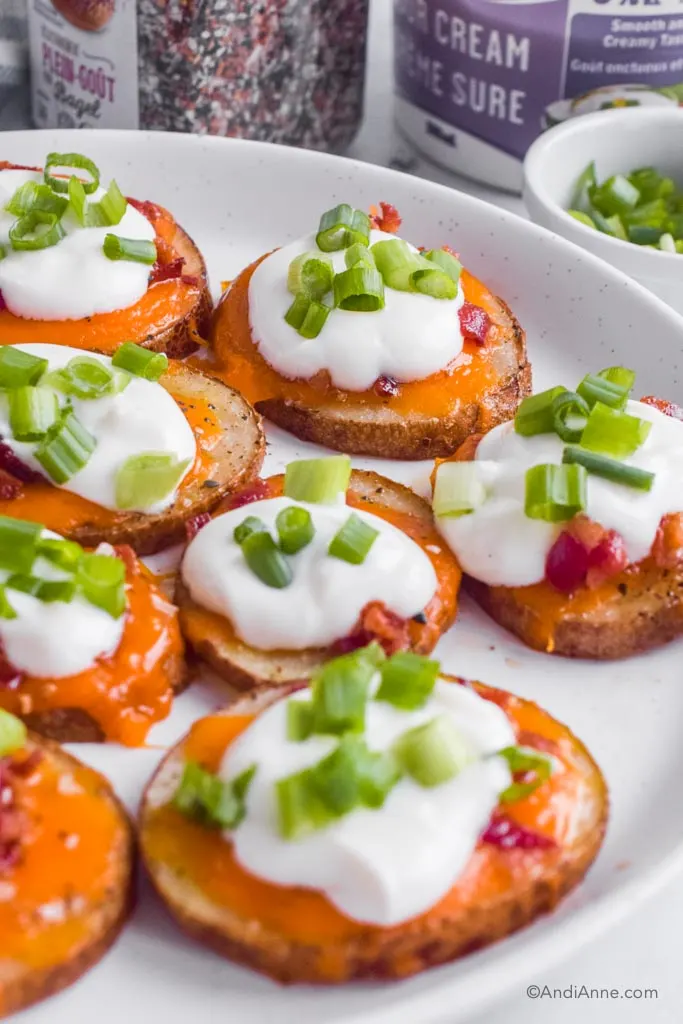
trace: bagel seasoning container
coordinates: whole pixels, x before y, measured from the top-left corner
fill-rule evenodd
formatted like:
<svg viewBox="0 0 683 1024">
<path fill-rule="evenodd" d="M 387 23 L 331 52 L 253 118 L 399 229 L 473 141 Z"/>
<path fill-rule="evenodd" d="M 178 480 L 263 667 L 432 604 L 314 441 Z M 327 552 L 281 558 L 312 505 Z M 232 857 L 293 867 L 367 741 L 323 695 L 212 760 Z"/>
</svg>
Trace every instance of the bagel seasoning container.
<svg viewBox="0 0 683 1024">
<path fill-rule="evenodd" d="M 683 3 L 679 0 L 394 0 L 396 118 L 399 129 L 420 151 L 441 165 L 472 178 L 509 191 L 521 191 L 523 157 L 534 139 L 546 128 L 579 114 L 615 107 L 683 105 Z"/>
</svg>

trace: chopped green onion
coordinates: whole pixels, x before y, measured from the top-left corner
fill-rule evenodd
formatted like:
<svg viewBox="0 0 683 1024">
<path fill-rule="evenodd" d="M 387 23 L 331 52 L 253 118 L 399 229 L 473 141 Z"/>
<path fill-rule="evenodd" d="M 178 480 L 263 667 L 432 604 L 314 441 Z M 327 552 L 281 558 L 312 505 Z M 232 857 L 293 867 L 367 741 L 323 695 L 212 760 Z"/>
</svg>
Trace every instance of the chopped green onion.
<svg viewBox="0 0 683 1024">
<path fill-rule="evenodd" d="M 96 447 L 96 440 L 81 423 L 71 409 L 67 408 L 61 412 L 57 420 L 49 430 L 34 452 L 35 457 L 52 480 L 58 484 L 64 484 L 76 473 L 85 466 Z"/>
<path fill-rule="evenodd" d="M 236 543 L 241 546 L 246 539 L 252 534 L 256 532 L 266 532 L 267 528 L 264 522 L 259 518 L 255 516 L 247 516 L 241 523 L 236 526 L 233 532 L 233 538 Z"/>
<path fill-rule="evenodd" d="M 7 596 L 4 584 L 0 584 L 0 620 L 11 620 L 17 618 L 17 614 L 10 602 Z"/>
<path fill-rule="evenodd" d="M 0 347 L 0 389 L 8 390 L 30 385 L 37 385 L 48 368 L 49 363 L 47 359 L 34 356 L 10 345 Z"/>
<path fill-rule="evenodd" d="M 590 408 L 581 396 L 572 392 L 565 392 L 556 396 L 552 404 L 553 422 L 555 431 L 564 442 L 575 442 L 580 440 L 590 413 Z"/>
<path fill-rule="evenodd" d="M 533 772 L 536 777 L 533 781 L 525 782 L 513 782 L 500 795 L 499 800 L 504 803 L 511 803 L 526 798 L 550 778 L 553 768 L 552 758 L 533 749 L 520 746 L 512 746 L 501 750 L 495 755 L 504 758 L 507 762 L 513 774 Z"/>
<path fill-rule="evenodd" d="M 394 743 L 393 751 L 401 768 L 421 786 L 430 788 L 443 784 L 456 776 L 475 759 L 473 752 L 448 714 L 442 714 L 426 723 L 415 727 L 402 734 Z"/>
<path fill-rule="evenodd" d="M 432 505 L 435 516 L 450 517 L 468 514 L 483 505 L 487 498 L 486 488 L 481 478 L 481 464 L 475 461 L 469 462 L 450 461 L 441 463 L 437 469 Z"/>
<path fill-rule="evenodd" d="M 345 259 L 346 267 L 350 269 L 359 264 L 372 269 L 376 269 L 375 261 L 372 252 L 364 245 L 360 243 L 354 243 L 345 251 Z"/>
<path fill-rule="evenodd" d="M 355 740 L 359 748 L 356 755 L 356 769 L 359 785 L 360 798 L 363 805 L 370 808 L 377 809 L 382 807 L 389 793 L 400 779 L 402 774 L 399 764 L 393 752 L 374 752 L 370 751 L 360 737 L 347 737 L 346 741 Z"/>
<path fill-rule="evenodd" d="M 15 192 L 6 206 L 5 210 L 15 216 L 21 217 L 33 210 L 39 210 L 43 212 L 55 214 L 60 220 L 69 202 L 62 196 L 56 195 L 47 185 L 38 183 L 34 181 L 30 181 L 21 185 Z"/>
<path fill-rule="evenodd" d="M 153 241 L 123 238 L 117 235 L 109 233 L 105 237 L 103 245 L 104 256 L 113 261 L 122 260 L 147 264 L 154 264 L 157 258 L 156 246 Z"/>
<path fill-rule="evenodd" d="M 294 742 L 301 742 L 305 740 L 312 734 L 314 726 L 314 715 L 313 704 L 307 700 L 289 700 L 287 704 L 287 739 Z"/>
<path fill-rule="evenodd" d="M 292 555 L 297 553 L 311 542 L 315 533 L 315 528 L 310 513 L 305 509 L 295 506 L 291 506 L 280 511 L 276 518 L 276 526 L 278 533 L 280 549 L 286 554 Z"/>
<path fill-rule="evenodd" d="M 11 247 L 17 251 L 36 251 L 54 246 L 65 237 L 65 231 L 56 214 L 33 209 L 16 221 L 9 231 L 9 239 Z M 46 230 L 38 230 L 42 228 Z"/>
<path fill-rule="evenodd" d="M 112 181 L 104 196 L 97 202 L 88 202 L 83 183 L 73 175 L 69 180 L 68 189 L 70 204 L 79 223 L 85 227 L 91 227 L 114 226 L 119 224 L 126 212 L 127 202 L 115 181 Z"/>
<path fill-rule="evenodd" d="M 666 198 L 674 195 L 676 191 L 676 184 L 672 178 L 662 176 L 653 166 L 635 169 L 628 177 L 630 182 L 638 189 L 642 201 L 647 202 L 660 198 Z"/>
<path fill-rule="evenodd" d="M 370 218 L 362 211 L 354 209 L 347 204 L 341 204 L 335 208 L 324 213 L 320 221 L 318 233 L 316 237 L 316 243 L 323 252 L 330 252 L 337 251 L 347 248 L 356 242 L 367 246 L 370 238 Z"/>
<path fill-rule="evenodd" d="M 91 604 L 105 611 L 114 619 L 120 618 L 126 607 L 125 584 L 125 565 L 117 556 L 94 553 L 84 553 L 76 573 L 76 581 L 83 596 Z"/>
<path fill-rule="evenodd" d="M 599 454 L 575 447 L 566 447 L 563 453 L 563 463 L 568 466 L 573 464 L 584 467 L 589 473 L 622 485 L 645 491 L 651 491 L 656 475 Z"/>
<path fill-rule="evenodd" d="M 423 707 L 434 689 L 439 673 L 440 665 L 438 661 L 407 651 L 396 653 L 380 666 L 381 682 L 375 697 L 376 700 L 387 702 L 405 710 L 415 710 Z"/>
<path fill-rule="evenodd" d="M 412 287 L 412 275 L 414 271 L 422 267 L 425 262 L 420 255 L 411 248 L 407 242 L 401 239 L 396 238 L 382 240 L 375 243 L 370 250 L 375 261 L 377 269 L 381 275 L 386 286 L 401 291 L 410 291 Z"/>
<path fill-rule="evenodd" d="M 527 517 L 551 523 L 566 522 L 586 508 L 586 471 L 581 465 L 563 465 L 543 464 L 527 469 L 525 481 L 525 513 Z"/>
<path fill-rule="evenodd" d="M 566 393 L 567 389 L 561 386 L 524 398 L 517 410 L 514 421 L 515 432 L 523 436 L 533 436 L 546 433 L 552 433 L 554 429 L 553 403 L 557 396 Z"/>
<path fill-rule="evenodd" d="M 345 732 L 363 732 L 365 723 L 365 712 L 371 680 L 384 658 L 384 653 L 379 644 L 373 644 L 330 661 L 314 675 L 312 682 L 313 732 L 339 735 Z"/>
<path fill-rule="evenodd" d="M 131 374 L 152 381 L 157 381 L 168 370 L 168 358 L 164 353 L 151 351 L 133 342 L 123 342 L 112 356 L 112 365 L 126 371 Z"/>
<path fill-rule="evenodd" d="M 582 224 L 594 230 L 596 229 L 596 224 L 592 217 L 580 210 L 570 209 L 568 211 L 569 215 Z"/>
<path fill-rule="evenodd" d="M 589 188 L 589 197 L 594 208 L 607 218 L 629 212 L 638 205 L 640 198 L 640 192 L 624 175 L 618 174 L 609 178 L 601 185 L 595 185 Z"/>
<path fill-rule="evenodd" d="M 80 545 L 70 540 L 51 538 L 40 538 L 37 544 L 36 555 L 45 559 L 60 569 L 75 572 L 83 556 L 83 550 Z"/>
<path fill-rule="evenodd" d="M 251 766 L 230 782 L 226 783 L 194 762 L 186 762 L 181 779 L 172 801 L 174 808 L 184 815 L 198 821 L 206 827 L 225 829 L 235 828 L 244 818 L 246 794 L 257 769 L 255 765 Z"/>
<path fill-rule="evenodd" d="M 0 515 L 0 570 L 16 573 L 30 573 L 36 557 L 38 541 L 43 529 L 41 525 Z"/>
<path fill-rule="evenodd" d="M 328 554 L 332 557 L 339 559 L 354 565 L 359 565 L 363 563 L 380 532 L 353 512 L 331 540 L 328 549 Z"/>
<path fill-rule="evenodd" d="M 373 312 L 384 308 L 385 303 L 383 278 L 377 269 L 358 264 L 350 269 L 335 275 L 333 283 L 334 302 L 337 308 L 348 311 Z"/>
<path fill-rule="evenodd" d="M 124 510 L 148 508 L 167 498 L 178 486 L 191 463 L 191 459 L 178 459 L 175 454 L 166 452 L 147 452 L 128 457 L 119 468 L 116 476 L 115 495 L 117 508 Z"/>
<path fill-rule="evenodd" d="M 595 162 L 591 162 L 582 173 L 576 183 L 574 194 L 572 198 L 571 206 L 578 210 L 585 209 L 588 202 L 588 195 L 589 189 L 597 183 L 596 169 Z"/>
<path fill-rule="evenodd" d="M 76 583 L 73 579 L 65 580 L 47 580 L 30 575 L 16 574 L 8 578 L 5 585 L 8 589 L 22 592 L 30 595 L 43 602 L 48 603 L 60 602 L 67 603 L 71 602 L 76 592 Z"/>
<path fill-rule="evenodd" d="M 348 455 L 337 455 L 323 458 L 293 461 L 286 466 L 283 492 L 285 496 L 294 500 L 315 504 L 336 504 L 341 495 L 345 495 L 349 485 L 351 473 L 351 461 Z"/>
<path fill-rule="evenodd" d="M 581 446 L 591 451 L 605 454 L 617 459 L 623 459 L 634 453 L 646 440 L 651 430 L 651 422 L 627 414 L 598 402 L 592 409 L 584 431 L 580 438 Z M 575 438 L 563 438 L 563 440 L 579 440 Z"/>
<path fill-rule="evenodd" d="M 577 392 L 588 404 L 591 408 L 597 402 L 618 409 L 623 409 L 628 399 L 630 389 L 618 382 L 595 374 L 588 374 L 577 387 Z"/>
<path fill-rule="evenodd" d="M 55 393 L 43 387 L 27 385 L 15 389 L 9 392 L 9 422 L 13 437 L 19 442 L 32 442 L 41 440 L 56 421 L 59 413 L 59 405 Z"/>
<path fill-rule="evenodd" d="M 69 178 L 54 175 L 50 173 L 52 169 L 70 169 L 82 170 L 91 176 L 91 180 L 80 181 L 87 195 L 95 192 L 99 186 L 100 174 L 99 170 L 92 160 L 80 154 L 69 153 L 67 154 L 51 153 L 46 157 L 44 172 L 45 183 L 54 191 L 58 193 L 68 193 Z"/>
<path fill-rule="evenodd" d="M 269 587 L 276 589 L 283 589 L 291 584 L 293 576 L 291 567 L 278 548 L 270 533 L 262 531 L 253 531 L 241 542 L 241 549 L 246 562 L 253 574 Z"/>
<path fill-rule="evenodd" d="M 65 367 L 49 375 L 44 382 L 67 394 L 83 400 L 94 400 L 115 392 L 115 374 L 102 362 L 91 356 L 82 356 L 71 359 Z"/>
<path fill-rule="evenodd" d="M 605 368 L 598 373 L 598 377 L 602 378 L 610 383 L 625 389 L 630 393 L 635 383 L 636 375 L 634 371 L 620 366 Z"/>
<path fill-rule="evenodd" d="M 410 275 L 411 288 L 417 292 L 439 300 L 451 300 L 456 298 L 458 293 L 458 285 L 448 273 L 436 266 L 430 268 L 427 264 L 416 269 Z"/>
<path fill-rule="evenodd" d="M 658 245 L 661 235 L 661 228 L 656 226 L 650 226 L 639 224 L 629 225 L 627 229 L 628 240 L 636 244 L 643 245 Z"/>
<path fill-rule="evenodd" d="M 294 259 L 289 267 L 287 281 L 288 290 L 294 295 L 303 294 L 306 298 L 320 301 L 332 288 L 334 273 L 333 265 L 330 258 L 319 253 L 305 252 Z"/>
<path fill-rule="evenodd" d="M 303 338 L 312 339 L 319 335 L 331 311 L 329 306 L 309 298 L 301 292 L 296 297 L 285 315 L 285 321 L 296 330 Z"/>
<path fill-rule="evenodd" d="M 0 709 L 0 757 L 4 757 L 24 748 L 28 739 L 27 729 L 24 723 L 18 718 L 3 709 Z"/>
<path fill-rule="evenodd" d="M 275 787 L 279 832 L 282 837 L 290 840 L 299 839 L 327 826 L 333 818 L 312 783 L 313 769 L 307 769 L 276 781 Z"/>
<path fill-rule="evenodd" d="M 104 196 L 96 203 L 91 203 L 91 209 L 97 209 L 98 213 L 98 219 L 102 219 L 105 226 L 114 226 L 119 224 L 125 215 L 127 208 L 127 201 L 121 192 L 116 182 L 112 180 Z"/>
<path fill-rule="evenodd" d="M 461 263 L 453 254 L 442 249 L 436 249 L 423 252 L 422 257 L 426 260 L 435 264 L 449 276 L 458 285 L 463 268 Z"/>
<path fill-rule="evenodd" d="M 0 246 L 0 261 L 6 258 L 7 254 L 7 250 L 5 246 Z"/>
</svg>

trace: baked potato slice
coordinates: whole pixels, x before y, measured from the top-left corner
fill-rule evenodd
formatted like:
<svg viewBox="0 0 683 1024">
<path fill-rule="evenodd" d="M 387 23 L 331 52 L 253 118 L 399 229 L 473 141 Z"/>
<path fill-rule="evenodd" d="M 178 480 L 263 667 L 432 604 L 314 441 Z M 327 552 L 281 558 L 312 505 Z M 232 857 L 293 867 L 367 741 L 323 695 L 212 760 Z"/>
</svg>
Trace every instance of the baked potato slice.
<svg viewBox="0 0 683 1024">
<path fill-rule="evenodd" d="M 13 899 L 0 901 L 0 1018 L 5 1018 L 69 986 L 101 959 L 116 939 L 132 909 L 134 898 L 134 835 L 129 819 L 107 780 L 50 741 L 31 734 L 26 753 L 39 760 L 28 785 L 17 784 L 17 809 L 26 832 L 16 864 L 0 870 L 0 884 L 14 886 Z"/>
<path fill-rule="evenodd" d="M 564 764 L 539 791 L 516 804 L 503 807 L 513 830 L 517 826 L 550 841 L 535 848 L 480 840 L 469 863 L 452 890 L 431 910 L 402 924 L 388 928 L 365 925 L 342 916 L 320 893 L 301 888 L 275 886 L 252 876 L 240 866 L 220 832 L 208 830 L 182 816 L 169 805 L 187 759 L 195 760 L 215 772 L 227 746 L 248 724 L 252 717 L 279 698 L 274 692 L 261 692 L 241 699 L 227 709 L 195 725 L 189 737 L 167 755 L 148 786 L 140 813 L 140 838 L 143 861 L 159 894 L 184 931 L 221 955 L 285 983 L 342 983 L 360 979 L 400 979 L 452 960 L 509 935 L 548 912 L 580 882 L 601 848 L 609 806 L 604 779 L 588 751 L 568 729 L 529 701 L 475 683 L 480 693 L 500 704 L 515 724 L 520 742 L 549 751 Z"/>
</svg>

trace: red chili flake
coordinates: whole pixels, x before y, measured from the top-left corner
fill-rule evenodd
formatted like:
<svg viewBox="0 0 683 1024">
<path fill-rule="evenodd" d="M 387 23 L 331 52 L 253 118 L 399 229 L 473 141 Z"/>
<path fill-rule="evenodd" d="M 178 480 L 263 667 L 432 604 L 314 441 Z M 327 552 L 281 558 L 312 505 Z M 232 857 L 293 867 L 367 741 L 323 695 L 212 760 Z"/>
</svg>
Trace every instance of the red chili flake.
<svg viewBox="0 0 683 1024">
<path fill-rule="evenodd" d="M 259 500 L 269 497 L 269 487 L 267 481 L 258 478 L 253 484 L 234 495 L 227 498 L 221 505 L 221 511 L 227 511 L 245 506 Z"/>
<path fill-rule="evenodd" d="M 402 223 L 402 219 L 396 208 L 392 204 L 384 202 L 380 202 L 380 211 L 373 205 L 370 210 L 370 217 L 371 227 L 375 229 L 394 234 L 398 231 Z"/>
<path fill-rule="evenodd" d="M 202 513 L 192 518 L 185 523 L 185 530 L 188 542 L 194 539 L 201 529 L 211 521 L 211 515 L 208 513 Z"/>
<path fill-rule="evenodd" d="M 683 408 L 677 404 L 654 396 L 646 396 L 641 399 L 643 403 L 654 407 L 666 415 L 679 420 L 683 420 Z"/>
<path fill-rule="evenodd" d="M 178 257 L 167 263 L 156 262 L 150 274 L 149 281 L 150 286 L 159 282 L 173 279 L 182 278 L 182 272 L 185 262 L 184 257 Z"/>
<path fill-rule="evenodd" d="M 486 828 L 479 838 L 483 842 L 506 850 L 517 849 L 528 850 L 553 848 L 557 846 L 556 842 L 551 838 L 535 832 L 515 822 L 506 815 L 499 812 L 495 812 Z"/>
<path fill-rule="evenodd" d="M 557 590 L 563 593 L 571 593 L 585 582 L 589 564 L 589 552 L 569 531 L 563 531 L 556 540 L 549 552 L 546 560 L 545 575 L 549 583 Z"/>
<path fill-rule="evenodd" d="M 459 316 L 461 328 L 466 340 L 472 340 L 477 344 L 483 346 L 486 342 L 487 337 L 492 324 L 490 317 L 483 309 L 471 303 L 465 301 L 459 312 Z"/>
<path fill-rule="evenodd" d="M 11 475 L 4 470 L 0 469 L 0 500 L 7 501 L 16 498 L 21 491 L 21 482 L 15 477 Z"/>
<path fill-rule="evenodd" d="M 623 537 L 617 532 L 613 530 L 609 530 L 597 545 L 589 552 L 586 584 L 591 589 L 596 589 L 607 580 L 623 571 L 628 564 L 628 555 Z"/>
<path fill-rule="evenodd" d="M 400 391 L 400 386 L 393 378 L 382 375 L 374 382 L 373 389 L 378 396 L 383 397 L 396 397 Z"/>
<path fill-rule="evenodd" d="M 381 602 L 369 602 L 362 611 L 356 624 L 349 635 L 337 641 L 333 646 L 333 653 L 338 654 L 348 653 L 365 646 L 375 641 L 379 642 L 388 656 L 392 654 L 410 648 L 410 635 L 408 622 L 390 610 Z"/>
<path fill-rule="evenodd" d="M 19 480 L 26 483 L 39 482 L 45 482 L 45 478 L 39 473 L 35 471 L 22 462 L 13 452 L 9 446 L 0 441 L 0 469 L 4 471 Z"/>
</svg>

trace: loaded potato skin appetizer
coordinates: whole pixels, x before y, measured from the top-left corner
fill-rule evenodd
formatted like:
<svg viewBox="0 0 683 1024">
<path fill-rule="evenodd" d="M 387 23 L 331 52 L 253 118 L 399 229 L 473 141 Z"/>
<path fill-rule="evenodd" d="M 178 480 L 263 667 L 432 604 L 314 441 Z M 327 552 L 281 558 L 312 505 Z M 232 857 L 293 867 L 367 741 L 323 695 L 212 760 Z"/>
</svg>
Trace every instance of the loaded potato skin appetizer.
<svg viewBox="0 0 683 1024">
<path fill-rule="evenodd" d="M 530 392 L 531 378 L 523 330 L 505 303 L 464 270 L 450 248 L 421 252 L 395 234 L 402 222 L 393 207 L 382 203 L 382 212 L 371 217 L 344 204 L 322 215 L 319 231 L 257 260 L 234 280 L 215 311 L 211 336 L 217 374 L 244 394 L 267 418 L 301 438 L 344 452 L 402 459 L 420 459 L 451 454 L 472 432 L 483 432 L 512 416 L 520 399 Z"/>
<path fill-rule="evenodd" d="M 407 488 L 374 473 L 352 470 L 348 455 L 290 463 L 285 474 L 263 480 L 222 504 L 214 518 L 191 539 L 181 565 L 176 595 L 182 631 L 190 646 L 229 683 L 243 690 L 262 685 L 276 686 L 307 677 L 328 658 L 377 640 L 386 651 L 430 652 L 454 619 L 461 573 L 456 561 L 437 533 L 428 504 Z"/>
<path fill-rule="evenodd" d="M 78 543 L 93 546 L 103 541 L 131 545 L 139 554 L 149 554 L 185 539 L 187 526 L 205 516 L 227 494 L 244 487 L 260 469 L 266 447 L 259 417 L 236 392 L 198 371 L 127 341 L 110 357 L 50 343 L 0 347 L 0 384 L 7 400 L 0 410 L 0 513 L 17 518 L 36 519 Z"/>
<path fill-rule="evenodd" d="M 100 186 L 100 169 L 84 154 L 48 154 L 43 170 L 0 161 L 0 243 L 3 253 L 0 269 L 0 343 L 57 342 L 74 347 L 110 353 L 125 339 L 178 358 L 191 354 L 207 332 L 212 305 L 204 259 L 196 246 L 168 211 L 154 203 L 125 198 L 115 182 Z"/>
<path fill-rule="evenodd" d="M 4 1018 L 72 984 L 104 955 L 117 937 L 132 908 L 134 843 L 131 824 L 106 779 L 51 742 L 27 732 L 19 720 L 0 710 L 0 904 L 0 1018 Z"/>
<path fill-rule="evenodd" d="M 485 437 L 471 437 L 451 460 L 438 464 L 434 474 L 434 508 L 439 529 L 462 565 L 469 589 L 482 607 L 498 622 L 534 649 L 569 657 L 612 659 L 626 657 L 667 643 L 683 633 L 683 460 L 683 414 L 679 407 L 651 396 L 635 402 L 629 398 L 636 376 L 626 368 L 616 367 L 586 376 L 573 393 L 560 385 L 522 402 L 514 422 L 503 425 Z"/>
<path fill-rule="evenodd" d="M 342 983 L 365 978 L 400 979 L 447 962 L 511 933 L 551 910 L 581 880 L 599 851 L 607 818 L 607 795 L 602 775 L 587 751 L 569 730 L 532 703 L 491 688 L 440 674 L 438 663 L 402 653 L 384 660 L 375 645 L 325 665 L 310 685 L 254 694 L 198 723 L 161 765 L 146 791 L 140 815 L 141 851 L 155 887 L 184 930 L 222 955 L 286 983 Z M 343 679 L 348 700 L 332 710 L 331 693 Z"/>
</svg>

